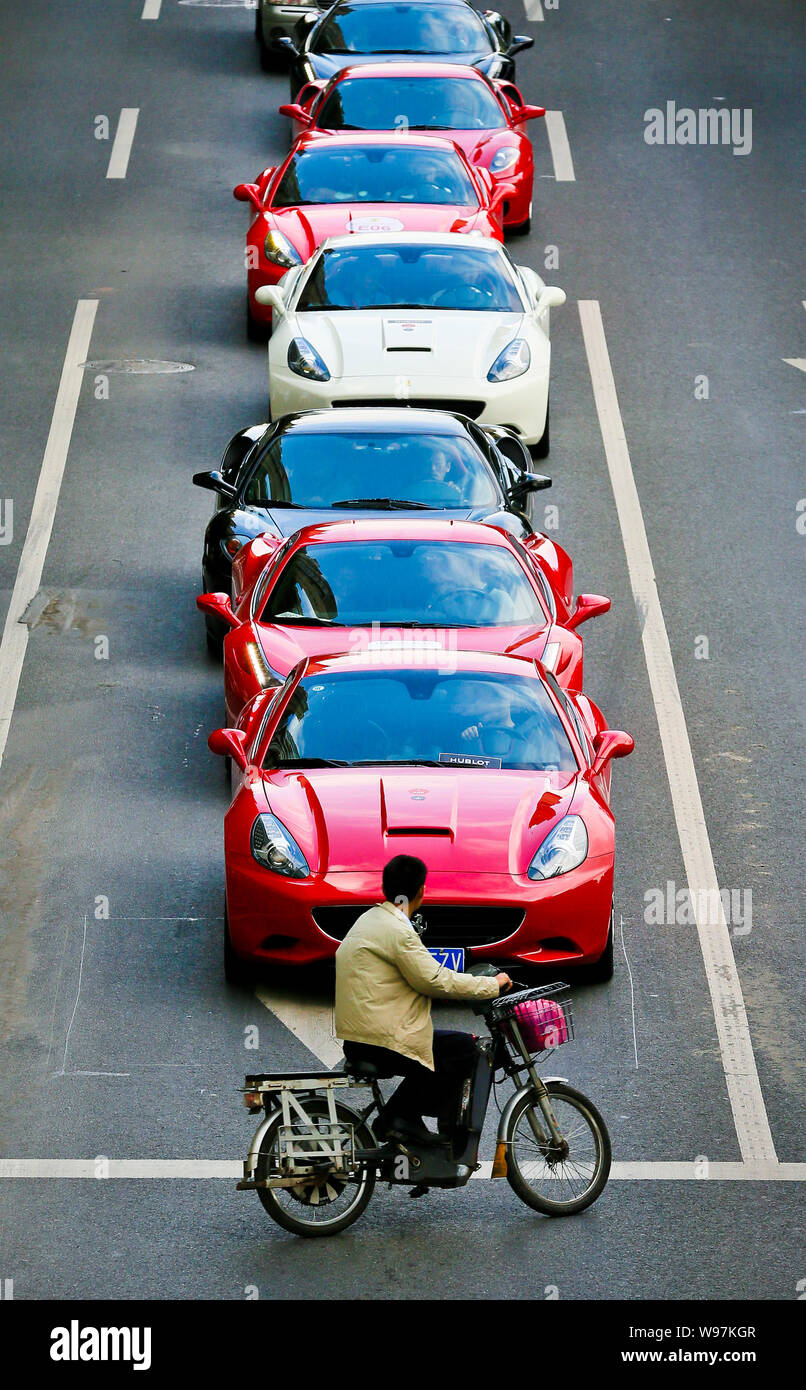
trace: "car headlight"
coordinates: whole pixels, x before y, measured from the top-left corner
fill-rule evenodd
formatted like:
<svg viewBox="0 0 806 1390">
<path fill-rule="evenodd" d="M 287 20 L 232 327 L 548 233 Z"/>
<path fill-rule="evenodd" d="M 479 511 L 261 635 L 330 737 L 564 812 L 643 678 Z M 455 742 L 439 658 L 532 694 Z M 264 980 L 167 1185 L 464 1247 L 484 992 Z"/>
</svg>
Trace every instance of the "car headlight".
<svg viewBox="0 0 806 1390">
<path fill-rule="evenodd" d="M 291 342 L 288 349 L 287 360 L 289 368 L 298 375 L 310 379 L 320 381 L 329 381 L 330 373 L 316 349 L 304 337 L 296 337 Z"/>
<path fill-rule="evenodd" d="M 262 813 L 257 818 L 252 827 L 250 848 L 253 858 L 264 867 L 282 875 L 297 878 L 303 878 L 310 875 L 310 868 L 299 846 L 281 822 L 270 813 Z"/>
<path fill-rule="evenodd" d="M 499 174 L 514 167 L 517 162 L 520 148 L 516 145 L 507 145 L 498 149 L 489 165 L 491 173 L 495 174 Z"/>
<path fill-rule="evenodd" d="M 518 377 L 523 374 L 529 369 L 531 362 L 531 355 L 528 343 L 523 338 L 516 338 L 505 347 L 496 359 L 488 372 L 487 379 L 491 382 L 504 382 Z"/>
<path fill-rule="evenodd" d="M 266 236 L 264 244 L 264 251 L 267 259 L 273 263 L 288 268 L 302 263 L 301 257 L 295 248 L 281 232 L 270 230 Z"/>
<path fill-rule="evenodd" d="M 567 873 L 580 865 L 588 854 L 588 837 L 584 821 L 577 815 L 568 815 L 563 818 L 547 837 L 534 856 L 528 870 L 528 877 L 532 880 L 543 880 Z"/>
</svg>

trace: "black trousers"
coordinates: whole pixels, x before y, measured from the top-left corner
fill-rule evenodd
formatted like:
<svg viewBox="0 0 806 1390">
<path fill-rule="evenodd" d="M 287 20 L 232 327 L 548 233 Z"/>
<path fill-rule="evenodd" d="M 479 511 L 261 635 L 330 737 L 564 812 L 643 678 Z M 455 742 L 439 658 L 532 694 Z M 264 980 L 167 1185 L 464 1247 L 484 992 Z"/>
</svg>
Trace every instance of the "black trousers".
<svg viewBox="0 0 806 1390">
<path fill-rule="evenodd" d="M 386 1103 L 383 1112 L 384 1119 L 399 1119 L 416 1120 L 425 1115 L 437 1117 L 440 1130 L 449 1131 L 458 1115 L 462 1089 L 466 1079 L 472 1075 L 476 1057 L 475 1040 L 472 1034 L 446 1030 L 435 1030 L 433 1039 L 434 1073 L 420 1063 L 388 1049 L 368 1044 L 346 1041 L 343 1049 L 348 1063 L 359 1060 L 370 1061 L 377 1066 L 381 1077 L 403 1076 L 403 1081 Z"/>
</svg>

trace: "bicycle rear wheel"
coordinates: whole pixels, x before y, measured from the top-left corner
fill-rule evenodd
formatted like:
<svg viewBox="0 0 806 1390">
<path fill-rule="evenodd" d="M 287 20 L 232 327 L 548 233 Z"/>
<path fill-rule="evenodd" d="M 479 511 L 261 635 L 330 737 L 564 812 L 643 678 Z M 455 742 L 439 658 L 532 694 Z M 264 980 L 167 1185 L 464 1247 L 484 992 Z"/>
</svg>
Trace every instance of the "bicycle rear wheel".
<svg viewBox="0 0 806 1390">
<path fill-rule="evenodd" d="M 559 1147 L 552 1141 L 534 1091 L 525 1092 L 513 1109 L 507 1131 L 507 1179 L 522 1202 L 547 1215 L 556 1216 L 572 1215 L 590 1206 L 601 1193 L 608 1179 L 611 1163 L 611 1144 L 604 1121 L 596 1108 L 584 1095 L 563 1083 L 550 1081 L 547 1085 L 553 1112 L 564 1142 Z M 542 1139 L 534 1133 L 530 1117 L 534 1122 Z"/>
<path fill-rule="evenodd" d="M 373 1193 L 376 1175 L 373 1167 L 362 1164 L 355 1175 L 350 1177 L 328 1170 L 315 1182 L 301 1181 L 297 1186 L 285 1188 L 257 1188 L 258 1196 L 267 1213 L 283 1228 L 301 1236 L 314 1237 L 335 1235 L 349 1226 L 363 1213 Z M 255 1175 L 262 1180 L 279 1170 L 279 1132 L 284 1123 L 279 1110 L 263 1136 Z M 357 1113 L 345 1105 L 336 1103 L 338 1122 L 354 1126 L 355 1143 L 363 1147 L 374 1147 L 374 1140 Z M 312 1121 L 328 1119 L 328 1108 L 326 1099 L 314 1098 L 306 1102 L 306 1112 Z M 313 1154 L 320 1148 L 314 1129 L 298 1121 L 293 1126 L 298 1131 L 297 1150 L 304 1151 L 306 1133 L 311 1135 L 310 1146 Z"/>
</svg>

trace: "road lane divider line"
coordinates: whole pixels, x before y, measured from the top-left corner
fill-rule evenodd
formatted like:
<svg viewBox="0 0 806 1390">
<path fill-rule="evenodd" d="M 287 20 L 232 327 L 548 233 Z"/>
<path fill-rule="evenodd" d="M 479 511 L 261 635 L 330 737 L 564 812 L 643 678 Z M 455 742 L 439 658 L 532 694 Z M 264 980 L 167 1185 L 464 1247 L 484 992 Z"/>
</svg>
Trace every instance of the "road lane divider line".
<svg viewBox="0 0 806 1390">
<path fill-rule="evenodd" d="M 345 1060 L 341 1045 L 332 1033 L 332 1007 L 300 996 L 294 997 L 260 986 L 255 992 L 256 996 L 266 1009 L 279 1019 L 305 1047 L 315 1057 L 329 1068 L 334 1069 Z"/>
<path fill-rule="evenodd" d="M 544 18 L 542 7 L 541 0 L 524 0 L 524 7 L 527 18 L 533 22 L 542 22 Z"/>
<path fill-rule="evenodd" d="M 113 1159 L 100 1157 L 87 1159 L 0 1159 L 0 1180 L 34 1179 L 103 1180 L 238 1179 L 243 1176 L 242 1160 L 176 1159 Z M 759 1182 L 806 1182 L 806 1163 L 771 1163 L 710 1162 L 706 1168 L 694 1162 L 628 1161 L 612 1163 L 609 1179 L 617 1181 L 689 1181 L 706 1186 L 714 1181 Z M 472 1178 L 482 1180 L 491 1180 L 492 1161 L 482 1162 Z"/>
<path fill-rule="evenodd" d="M 741 1155 L 745 1164 L 776 1163 L 776 1155 L 753 1052 L 744 999 L 723 907 L 688 733 L 641 508 L 625 434 L 598 300 L 579 301 L 579 312 L 598 417 L 637 611 L 643 616 L 642 641 L 670 787 L 676 822 L 714 1014 L 723 1068 Z M 710 912 L 714 903 L 719 903 L 718 913 Z"/>
<path fill-rule="evenodd" d="M 155 20 L 159 19 L 160 15 L 162 0 L 144 0 L 143 10 L 141 16 L 141 20 Z"/>
<path fill-rule="evenodd" d="M 4 755 L 29 636 L 29 629 L 23 621 L 24 614 L 39 589 L 70 444 L 83 377 L 83 364 L 87 358 L 98 304 L 98 299 L 80 299 L 76 306 L 29 523 L 0 644 L 0 766 Z"/>
<path fill-rule="evenodd" d="M 556 181 L 575 181 L 575 173 L 563 113 L 559 111 L 546 110 L 544 119 L 549 141 L 554 168 Z"/>
<path fill-rule="evenodd" d="M 139 108 L 122 108 L 119 119 L 111 151 L 106 175 L 107 179 L 121 180 L 126 178 L 127 171 L 139 114 Z"/>
</svg>

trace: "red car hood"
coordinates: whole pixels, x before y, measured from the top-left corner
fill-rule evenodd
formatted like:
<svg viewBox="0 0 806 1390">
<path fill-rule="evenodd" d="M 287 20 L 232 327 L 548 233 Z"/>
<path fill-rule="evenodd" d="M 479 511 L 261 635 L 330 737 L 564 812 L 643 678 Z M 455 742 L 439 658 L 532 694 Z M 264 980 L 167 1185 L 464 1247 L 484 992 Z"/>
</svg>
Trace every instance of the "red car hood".
<svg viewBox="0 0 806 1390">
<path fill-rule="evenodd" d="M 314 873 L 372 871 L 394 855 L 407 852 L 426 858 L 431 871 L 522 875 L 551 826 L 567 813 L 577 782 L 577 772 L 503 772 L 499 770 L 410 767 L 279 771 L 264 773 L 263 781 L 270 808 L 296 839 Z"/>
<path fill-rule="evenodd" d="M 540 628 L 519 626 L 505 627 L 450 629 L 385 629 L 374 635 L 366 628 L 316 628 L 297 629 L 256 623 L 255 628 L 265 657 L 271 667 L 285 677 L 303 657 L 316 657 L 343 651 L 355 655 L 365 650 L 370 642 L 377 641 L 382 647 L 383 641 L 404 640 L 411 645 L 414 659 L 431 649 L 485 651 L 497 654 L 522 656 L 531 659 L 541 659 L 548 636 L 548 626 Z"/>
<path fill-rule="evenodd" d="M 463 207 L 423 204 L 408 205 L 362 204 L 315 205 L 303 208 L 269 209 L 266 214 L 267 220 L 291 242 L 305 262 L 320 243 L 330 236 L 342 236 L 349 232 L 394 231 L 451 232 L 477 229 L 487 231 L 489 226 L 497 227 L 488 213 L 478 207 Z"/>
</svg>

